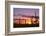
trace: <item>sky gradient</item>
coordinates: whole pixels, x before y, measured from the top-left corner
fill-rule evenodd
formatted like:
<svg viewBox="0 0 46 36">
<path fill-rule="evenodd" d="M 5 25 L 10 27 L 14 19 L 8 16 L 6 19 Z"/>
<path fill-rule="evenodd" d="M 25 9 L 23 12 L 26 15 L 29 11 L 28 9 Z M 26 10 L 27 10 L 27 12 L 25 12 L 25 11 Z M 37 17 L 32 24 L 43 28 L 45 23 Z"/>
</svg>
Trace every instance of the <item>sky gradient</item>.
<svg viewBox="0 0 46 36">
<path fill-rule="evenodd" d="M 23 17 L 23 15 L 26 16 L 35 16 L 35 12 L 36 12 L 36 16 L 39 16 L 39 9 L 35 9 L 29 8 L 13 8 L 13 12 L 15 12 L 13 14 L 15 19 L 20 19 L 18 18 L 22 19 L 30 18 L 28 17 Z"/>
<path fill-rule="evenodd" d="M 20 14 L 28 16 L 35 16 L 35 12 L 36 12 L 36 16 L 39 16 L 39 9 L 35 9 L 27 8 L 15 8 L 13 9 L 14 15 L 19 15 Z"/>
</svg>

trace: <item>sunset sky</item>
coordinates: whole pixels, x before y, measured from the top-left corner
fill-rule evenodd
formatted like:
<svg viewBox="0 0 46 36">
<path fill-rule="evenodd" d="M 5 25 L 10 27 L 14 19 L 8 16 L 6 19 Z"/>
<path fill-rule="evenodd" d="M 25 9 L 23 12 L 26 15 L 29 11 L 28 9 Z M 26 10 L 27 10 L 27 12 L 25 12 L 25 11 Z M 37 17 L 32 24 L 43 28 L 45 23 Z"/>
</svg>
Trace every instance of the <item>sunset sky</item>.
<svg viewBox="0 0 46 36">
<path fill-rule="evenodd" d="M 39 9 L 35 9 L 29 8 L 13 8 L 14 16 L 16 16 L 16 18 L 22 17 L 22 15 L 29 16 L 35 16 L 35 12 L 36 12 L 36 16 L 39 16 Z"/>
</svg>

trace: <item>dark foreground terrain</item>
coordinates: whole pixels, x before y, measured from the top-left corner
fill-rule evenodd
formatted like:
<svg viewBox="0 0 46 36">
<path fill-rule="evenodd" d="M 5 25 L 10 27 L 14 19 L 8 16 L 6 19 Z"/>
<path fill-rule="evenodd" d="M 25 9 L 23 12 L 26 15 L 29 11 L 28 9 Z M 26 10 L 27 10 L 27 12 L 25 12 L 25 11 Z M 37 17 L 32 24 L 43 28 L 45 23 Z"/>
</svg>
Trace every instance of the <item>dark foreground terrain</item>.
<svg viewBox="0 0 46 36">
<path fill-rule="evenodd" d="M 15 28 L 19 27 L 17 28 L 22 27 L 39 27 L 39 24 L 16 24 L 14 23 L 13 27 Z"/>
</svg>

